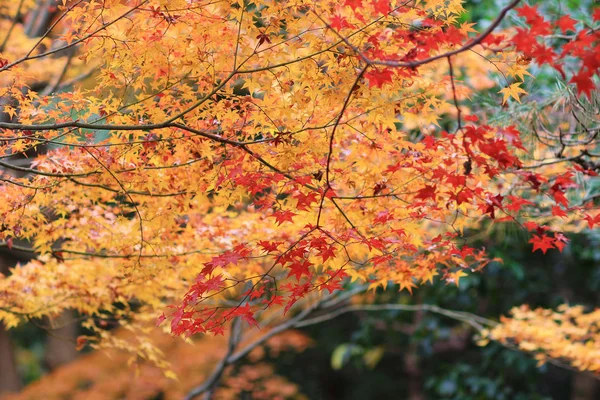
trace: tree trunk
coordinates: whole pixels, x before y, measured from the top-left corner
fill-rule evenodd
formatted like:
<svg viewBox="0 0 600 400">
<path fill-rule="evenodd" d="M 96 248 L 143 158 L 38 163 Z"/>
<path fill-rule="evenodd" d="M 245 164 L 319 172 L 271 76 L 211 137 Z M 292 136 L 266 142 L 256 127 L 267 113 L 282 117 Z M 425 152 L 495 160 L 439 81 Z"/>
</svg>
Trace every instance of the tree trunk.
<svg viewBox="0 0 600 400">
<path fill-rule="evenodd" d="M 20 389 L 21 385 L 20 379 L 14 354 L 14 349 L 7 331 L 4 325 L 0 321 L 0 396 L 2 393 L 18 391 Z M 0 254 L 0 273 L 5 275 L 8 271 L 8 267 L 10 264 L 2 254 Z"/>
<path fill-rule="evenodd" d="M 593 400 L 598 399 L 597 386 L 598 388 L 597 380 L 592 377 L 582 373 L 575 373 L 573 377 L 571 396 L 570 400 Z"/>
<path fill-rule="evenodd" d="M 408 400 L 424 400 L 425 398 L 423 391 L 423 374 L 420 363 L 418 343 L 412 339 L 404 356 L 404 365 L 405 371 L 409 377 L 408 382 Z M 415 331 L 419 326 L 424 318 L 423 311 L 415 311 L 413 318 L 413 327 Z M 415 303 L 417 304 L 421 303 L 420 296 L 416 296 Z"/>
<path fill-rule="evenodd" d="M 57 327 L 49 331 L 47 341 L 45 357 L 44 361 L 48 368 L 52 370 L 63 364 L 73 361 L 77 356 L 76 344 L 77 330 L 77 325 L 74 321 L 75 317 L 74 312 L 70 310 L 66 310 L 51 321 L 51 326 Z"/>
<path fill-rule="evenodd" d="M 7 331 L 2 323 L 0 323 L 0 395 L 7 392 L 15 392 L 20 390 L 21 384 L 14 355 L 13 346 Z"/>
</svg>

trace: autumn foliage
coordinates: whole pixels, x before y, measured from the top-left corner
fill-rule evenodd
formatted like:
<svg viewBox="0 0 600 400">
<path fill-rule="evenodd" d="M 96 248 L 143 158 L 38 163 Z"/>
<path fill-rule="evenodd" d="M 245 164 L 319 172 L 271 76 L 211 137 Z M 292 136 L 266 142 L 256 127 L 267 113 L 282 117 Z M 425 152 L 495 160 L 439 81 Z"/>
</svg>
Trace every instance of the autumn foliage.
<svg viewBox="0 0 600 400">
<path fill-rule="evenodd" d="M 125 353 L 112 349 L 106 352 L 98 352 L 83 356 L 75 362 L 60 368 L 51 375 L 29 386 L 21 393 L 2 397 L 3 400 L 36 400 L 41 398 L 49 400 L 84 399 L 96 400 L 157 398 L 172 399 L 181 399 L 191 387 L 201 379 L 205 379 L 223 355 L 226 340 L 222 336 L 214 337 L 205 337 L 192 343 L 174 340 L 166 334 L 154 332 L 151 340 L 164 354 L 166 359 L 172 366 L 177 379 L 164 375 L 161 369 L 148 363 L 136 369 L 131 368 L 131 358 Z M 222 386 L 214 395 L 219 399 L 239 399 L 243 392 L 252 393 L 253 398 L 269 400 L 274 399 L 305 399 L 298 391 L 298 386 L 275 374 L 271 365 L 264 360 L 266 353 L 274 357 L 283 351 L 301 351 L 310 345 L 310 341 L 300 333 L 290 330 L 284 334 L 269 340 L 264 347 L 260 347 L 250 354 L 248 363 L 235 371 L 229 370 Z M 121 331 L 118 335 L 121 340 L 135 340 L 132 333 L 125 334 Z"/>
<path fill-rule="evenodd" d="M 598 309 L 591 312 L 585 312 L 584 307 L 563 305 L 556 310 L 540 309 L 531 310 L 527 305 L 512 310 L 510 318 L 502 317 L 500 325 L 485 333 L 490 338 L 534 354 L 541 365 L 548 360 L 559 360 L 567 363 L 582 371 L 589 371 L 596 374 L 600 371 L 599 355 L 600 351 L 600 342 L 597 328 L 600 315 Z"/>
<path fill-rule="evenodd" d="M 25 37 L 23 22 L 15 23 L 0 50 L 0 90 L 4 119 L 0 124 L 0 238 L 4 247 L 34 253 L 36 257 L 0 279 L 0 319 L 10 326 L 72 308 L 85 317 L 84 326 L 96 332 L 82 344 L 118 347 L 118 340 L 101 325 L 115 320 L 133 330 L 152 320 L 175 335 L 224 334 L 228 322 L 239 318 L 254 326 L 275 315 L 293 314 L 352 285 L 363 284 L 369 289 L 397 286 L 410 292 L 427 283 L 459 284 L 460 278 L 484 268 L 492 259 L 469 241 L 469 230 L 490 222 L 512 224 L 528 232 L 533 251 L 562 251 L 569 241 L 567 231 L 600 225 L 597 207 L 580 189 L 597 176 L 598 166 L 593 161 L 597 130 L 583 120 L 540 141 L 514 124 L 498 123 L 470 98 L 479 91 L 490 91 L 497 105 L 507 107 L 529 100 L 525 89 L 532 65 L 552 67 L 573 90 L 575 100 L 588 104 L 595 95 L 595 78 L 600 67 L 599 31 L 588 26 L 600 19 L 598 10 L 584 23 L 563 15 L 549 21 L 537 7 L 511 0 L 485 30 L 463 21 L 461 1 L 287 1 L 82 0 L 61 2 L 52 28 L 39 40 Z M 33 2 L 2 2 L 2 15 L 24 14 Z M 520 28 L 499 28 L 508 14 L 521 20 Z M 51 75 L 49 90 L 40 92 L 34 85 Z M 557 45 L 552 41 L 556 33 L 567 37 Z M 3 31 L 12 24 L 8 18 L 0 22 Z"/>
</svg>

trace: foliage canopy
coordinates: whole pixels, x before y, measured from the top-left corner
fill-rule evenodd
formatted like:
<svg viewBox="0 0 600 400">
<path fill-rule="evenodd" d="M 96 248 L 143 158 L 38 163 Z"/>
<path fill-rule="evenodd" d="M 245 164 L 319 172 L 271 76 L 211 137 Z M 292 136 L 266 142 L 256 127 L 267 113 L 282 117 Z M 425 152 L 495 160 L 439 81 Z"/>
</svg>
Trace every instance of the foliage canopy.
<svg viewBox="0 0 600 400">
<path fill-rule="evenodd" d="M 597 174 L 597 94 L 594 80 L 600 66 L 598 10 L 579 22 L 568 15 L 545 17 L 538 7 L 510 1 L 483 31 L 462 20 L 461 0 L 393 1 L 272 1 L 140 0 L 64 1 L 56 6 L 50 30 L 33 39 L 21 18 L 35 2 L 1 2 L 0 14 L 13 17 L 1 20 L 0 75 L 3 119 L 0 123 L 0 205 L 2 246 L 35 253 L 36 258 L 0 278 L 0 319 L 9 326 L 74 308 L 85 318 L 84 326 L 96 332 L 79 344 L 128 347 L 103 327 L 111 321 L 142 331 L 150 320 L 169 326 L 173 335 L 224 334 L 227 322 L 240 319 L 257 326 L 288 312 L 304 317 L 348 292 L 392 286 L 409 291 L 436 280 L 458 285 L 461 278 L 486 266 L 493 259 L 469 241 L 470 229 L 489 222 L 511 224 L 528 233 L 533 252 L 562 251 L 569 241 L 565 233 L 599 225 L 600 217 L 589 188 Z M 532 66 L 551 68 L 565 84 L 565 97 L 548 102 L 526 93 Z M 498 108 L 515 111 L 529 103 L 536 107 L 531 122 L 500 121 L 471 99 L 483 93 Z M 142 340 L 136 352 L 160 364 L 159 356 Z M 517 25 L 498 31 L 509 14 L 518 19 Z M 492 331 L 491 338 L 513 337 L 508 328 Z M 597 372 L 599 365 L 574 364 Z M 554 107 L 563 113 L 543 114 Z"/>
</svg>

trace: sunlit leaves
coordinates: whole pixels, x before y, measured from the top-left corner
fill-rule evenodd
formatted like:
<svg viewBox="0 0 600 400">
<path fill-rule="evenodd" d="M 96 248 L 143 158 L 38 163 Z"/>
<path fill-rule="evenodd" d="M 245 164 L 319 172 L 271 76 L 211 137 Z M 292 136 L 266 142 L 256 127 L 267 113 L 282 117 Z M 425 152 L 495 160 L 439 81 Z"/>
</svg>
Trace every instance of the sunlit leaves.
<svg viewBox="0 0 600 400">
<path fill-rule="evenodd" d="M 489 331 L 484 332 L 484 336 L 531 353 L 543 364 L 550 358 L 558 361 L 567 363 L 582 371 L 600 372 L 598 332 L 597 326 L 600 319 L 600 313 L 598 309 L 587 312 L 582 306 L 560 305 L 556 311 L 540 308 L 533 310 L 526 306 L 512 309 L 510 317 L 503 317 L 500 324 Z"/>
<path fill-rule="evenodd" d="M 49 49 L 64 43 L 79 44 L 63 77 L 59 57 L 44 57 L 36 47 L 28 58 L 26 49 L 36 44 L 17 34 L 0 59 L 5 66 L 26 57 L 0 74 L 5 92 L 15 103 L 2 106 L 11 123 L 2 125 L 0 151 L 3 159 L 32 153 L 39 145 L 51 146 L 26 167 L 13 166 L 2 175 L 0 240 L 8 248 L 24 242 L 39 258 L 18 268 L 0 282 L 2 308 L 33 319 L 71 307 L 89 318 L 99 313 L 115 314 L 115 318 L 159 319 L 176 334 L 223 333 L 227 323 L 237 317 L 252 325 L 260 324 L 260 313 L 273 308 L 287 312 L 308 296 L 326 295 L 342 288 L 349 281 L 359 281 L 374 289 L 396 286 L 410 292 L 427 283 L 459 284 L 461 278 L 491 262 L 484 251 L 466 246 L 465 229 L 485 221 L 513 224 L 529 231 L 533 251 L 562 250 L 568 240 L 538 217 L 571 221 L 579 210 L 570 200 L 568 191 L 577 190 L 574 172 L 524 171 L 531 149 L 515 123 L 496 124 L 483 112 L 469 110 L 475 92 L 494 88 L 493 73 L 519 80 L 500 90 L 505 106 L 511 98 L 521 103 L 530 60 L 554 63 L 555 52 L 539 38 L 553 28 L 534 7 L 525 6 L 518 11 L 531 27 L 524 37 L 489 36 L 468 53 L 475 32 L 471 23 L 457 23 L 463 9 L 459 1 L 405 3 L 362 0 L 334 4 L 296 1 L 220 2 L 150 2 L 82 2 L 68 10 L 59 33 L 45 38 Z M 585 72 L 572 77 L 583 94 L 592 91 L 594 62 L 587 54 L 595 45 L 595 33 L 583 32 L 568 47 L 584 60 Z M 24 90 L 40 79 L 40 70 L 62 79 L 85 76 L 50 94 Z M 563 18 L 558 25 L 568 31 L 581 25 Z M 5 311 L 1 318 L 14 325 L 20 319 Z M 118 304 L 143 304 L 139 313 Z M 585 222 L 594 227 L 597 218 L 587 211 Z"/>
</svg>

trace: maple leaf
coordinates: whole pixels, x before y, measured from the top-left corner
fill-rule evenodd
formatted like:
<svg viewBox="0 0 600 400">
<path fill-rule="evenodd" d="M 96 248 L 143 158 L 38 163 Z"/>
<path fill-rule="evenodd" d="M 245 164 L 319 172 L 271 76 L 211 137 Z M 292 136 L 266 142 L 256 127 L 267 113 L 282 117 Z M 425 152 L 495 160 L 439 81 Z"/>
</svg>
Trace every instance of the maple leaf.
<svg viewBox="0 0 600 400">
<path fill-rule="evenodd" d="M 554 241 L 556 240 L 546 235 L 537 236 L 539 235 L 533 235 L 533 238 L 528 242 L 533 244 L 533 251 L 540 250 L 545 254 L 548 249 L 550 249 L 555 248 Z"/>
<path fill-rule="evenodd" d="M 362 2 L 364 1 L 362 0 L 345 0 L 344 5 L 350 7 L 353 11 L 357 11 L 356 10 L 363 7 Z"/>
<path fill-rule="evenodd" d="M 510 126 L 502 128 L 497 131 L 504 136 L 509 143 L 522 150 L 527 151 L 523 144 L 520 138 L 520 132 L 513 126 Z"/>
<path fill-rule="evenodd" d="M 381 88 L 385 84 L 392 83 L 393 81 L 394 70 L 390 68 L 385 68 L 381 70 L 373 68 L 365 73 L 365 77 L 369 82 L 369 86 L 374 87 Z"/>
<path fill-rule="evenodd" d="M 557 216 L 562 218 L 566 218 L 568 215 L 566 211 L 559 206 L 553 206 L 552 209 L 552 215 Z"/>
<path fill-rule="evenodd" d="M 227 251 L 220 255 L 213 257 L 210 262 L 204 263 L 205 267 L 201 272 L 201 274 L 209 275 L 215 268 L 220 267 L 225 267 L 230 264 L 236 264 L 248 254 L 250 251 L 242 246 L 238 246 L 235 250 L 231 251 Z"/>
<path fill-rule="evenodd" d="M 434 185 L 426 185 L 425 187 L 419 190 L 415 196 L 415 198 L 426 200 L 425 199 L 431 198 L 435 200 L 436 194 L 436 186 Z"/>
<path fill-rule="evenodd" d="M 344 28 L 352 27 L 352 25 L 348 22 L 346 18 L 338 14 L 336 14 L 331 18 L 330 22 L 330 26 L 338 31 L 340 31 Z"/>
<path fill-rule="evenodd" d="M 400 288 L 398 289 L 401 291 L 405 289 L 411 294 L 414 293 L 412 289 L 417 287 L 417 286 L 414 282 L 412 277 L 408 277 L 400 281 L 399 284 Z"/>
<path fill-rule="evenodd" d="M 279 246 L 283 243 L 281 242 L 274 242 L 270 241 L 260 240 L 257 244 L 261 247 L 262 247 L 264 251 L 268 253 L 272 253 L 277 251 Z"/>
<path fill-rule="evenodd" d="M 308 210 L 313 203 L 317 203 L 319 199 L 319 195 L 315 192 L 311 192 L 307 194 L 303 193 L 299 191 L 292 196 L 297 199 L 297 206 L 298 210 Z"/>
<path fill-rule="evenodd" d="M 386 15 L 391 12 L 391 8 L 390 1 L 388 0 L 372 0 L 371 3 L 373 7 L 373 9 L 382 15 Z"/>
<path fill-rule="evenodd" d="M 508 99 L 512 97 L 520 103 L 522 103 L 520 99 L 519 94 L 527 94 L 527 93 L 524 89 L 520 88 L 521 83 L 523 82 L 518 82 L 512 84 L 505 88 L 500 90 L 501 91 L 498 92 L 503 94 L 503 100 L 502 104 L 506 103 Z"/>
<path fill-rule="evenodd" d="M 585 214 L 584 221 L 585 219 L 588 223 L 589 228 L 591 229 L 595 226 L 593 225 L 600 225 L 600 213 L 599 213 L 593 217 L 588 214 Z"/>
<path fill-rule="evenodd" d="M 522 206 L 527 205 L 534 205 L 534 203 L 530 201 L 514 196 L 510 195 L 512 196 L 508 196 L 508 197 L 511 202 L 510 204 L 504 206 L 506 210 L 517 212 L 521 209 Z"/>
<path fill-rule="evenodd" d="M 537 8 L 537 4 L 536 6 L 523 5 L 523 6 L 515 9 L 519 15 L 525 18 L 528 24 L 534 24 L 537 20 L 541 18 L 541 17 Z"/>
<path fill-rule="evenodd" d="M 538 229 L 539 225 L 536 223 L 532 221 L 526 221 L 528 222 L 524 222 L 523 225 L 528 231 L 533 231 Z"/>
<path fill-rule="evenodd" d="M 335 258 L 336 254 L 335 253 L 335 247 L 333 246 L 324 246 L 317 251 L 322 258 L 323 263 L 325 263 L 328 259 L 333 258 Z"/>
<path fill-rule="evenodd" d="M 559 251 L 562 252 L 564 248 L 567 244 L 569 241 L 569 239 L 565 237 L 562 233 L 556 232 L 555 234 L 554 232 L 555 241 L 554 239 L 554 244 Z"/>
<path fill-rule="evenodd" d="M 293 217 L 297 215 L 299 215 L 288 210 L 275 210 L 270 216 L 275 218 L 277 223 L 279 226 L 283 223 L 287 221 L 289 222 L 293 222 Z"/>
<path fill-rule="evenodd" d="M 331 279 L 319 285 L 320 290 L 327 290 L 329 294 L 333 293 L 335 290 L 339 290 L 342 289 L 341 283 L 341 279 L 337 278 L 339 279 Z"/>
<path fill-rule="evenodd" d="M 245 303 L 243 306 L 239 306 L 234 309 L 232 313 L 233 316 L 239 316 L 242 320 L 246 321 L 249 325 L 258 327 L 258 323 L 255 318 L 253 310 L 249 303 Z"/>
<path fill-rule="evenodd" d="M 559 19 L 556 24 L 557 24 L 563 33 L 567 33 L 568 30 L 576 31 L 575 24 L 576 26 L 577 21 L 576 21 L 568 15 L 565 15 L 560 18 Z"/>
<path fill-rule="evenodd" d="M 374 224 L 382 224 L 393 219 L 394 219 L 394 217 L 393 212 L 387 211 L 388 210 L 379 212 L 373 221 Z"/>
<path fill-rule="evenodd" d="M 307 260 L 300 260 L 302 261 L 297 261 L 289 265 L 290 273 L 289 271 L 288 277 L 292 276 L 296 276 L 297 281 L 301 281 L 300 280 L 303 275 L 310 275 L 309 267 L 313 264 Z"/>
<path fill-rule="evenodd" d="M 568 200 L 565 195 L 563 191 L 559 190 L 555 190 L 551 192 L 554 199 L 558 204 L 562 204 L 563 206 L 568 207 Z"/>
<path fill-rule="evenodd" d="M 460 30 L 462 34 L 462 35 L 466 36 L 470 33 L 477 33 L 477 30 L 472 28 L 478 23 L 475 22 L 471 23 L 463 22 L 460 26 Z"/>
<path fill-rule="evenodd" d="M 265 299 L 265 303 L 270 306 L 275 305 L 283 305 L 284 303 L 284 297 L 280 295 L 275 295 L 270 298 L 272 299 Z"/>
<path fill-rule="evenodd" d="M 481 205 L 481 208 L 484 209 L 484 213 L 488 213 L 489 214 L 491 219 L 495 219 L 495 209 L 496 207 L 501 209 L 502 210 L 503 209 L 502 202 L 504 198 L 504 197 L 499 194 L 495 196 L 489 196 L 487 202 L 487 207 L 485 203 Z"/>
<path fill-rule="evenodd" d="M 468 275 L 464 272 L 465 271 L 459 270 L 454 272 L 446 274 L 446 282 L 450 284 L 453 283 L 458 287 L 459 286 L 459 282 L 461 277 L 467 276 Z"/>
<path fill-rule="evenodd" d="M 583 94 L 590 98 L 593 90 L 595 89 L 595 85 L 592 79 L 593 74 L 587 70 L 581 70 L 578 74 L 574 75 L 569 82 L 571 83 L 575 83 L 579 94 Z"/>
</svg>

